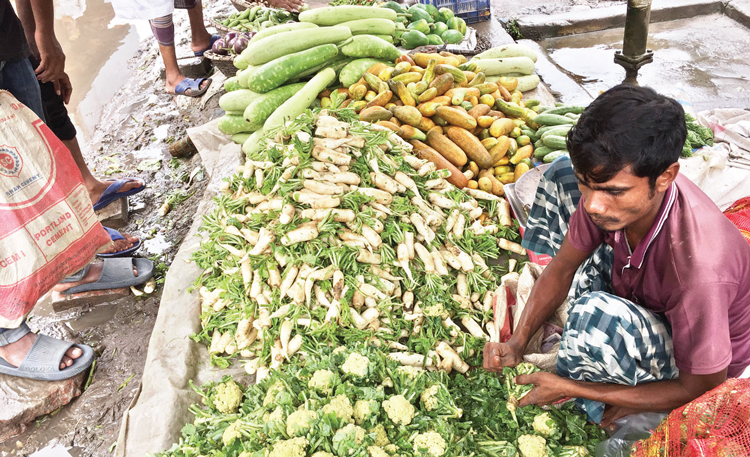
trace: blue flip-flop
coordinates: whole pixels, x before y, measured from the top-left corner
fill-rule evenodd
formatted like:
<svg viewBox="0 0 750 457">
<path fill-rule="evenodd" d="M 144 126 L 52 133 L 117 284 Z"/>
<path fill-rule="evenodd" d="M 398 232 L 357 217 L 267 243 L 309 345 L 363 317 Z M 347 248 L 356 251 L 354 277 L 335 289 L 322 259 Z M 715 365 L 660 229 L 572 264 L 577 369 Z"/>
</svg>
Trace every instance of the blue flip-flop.
<svg viewBox="0 0 750 457">
<path fill-rule="evenodd" d="M 199 97 L 206 93 L 211 84 L 212 80 L 211 78 L 198 78 L 200 79 L 184 78 L 175 88 L 175 95 L 182 95 L 192 97 Z M 209 82 L 202 88 L 200 88 L 201 83 L 206 80 Z M 192 91 L 189 93 L 185 92 L 188 90 Z"/>
<path fill-rule="evenodd" d="M 142 244 L 139 238 L 138 241 L 130 248 L 120 251 L 112 253 L 101 253 L 97 254 L 98 257 L 103 258 L 110 258 L 123 256 L 128 255 L 134 252 L 140 248 Z M 107 231 L 110 236 L 112 241 L 122 240 L 126 238 L 118 231 L 114 229 L 106 227 L 102 227 Z"/>
<path fill-rule="evenodd" d="M 118 192 L 124 185 L 137 179 L 138 178 L 122 178 L 114 180 L 107 180 L 107 182 L 113 182 L 104 192 L 94 205 L 94 210 L 96 211 L 100 210 L 119 199 L 136 194 L 142 191 L 146 188 L 145 183 L 141 186 L 124 192 Z"/>
<path fill-rule="evenodd" d="M 211 50 L 213 45 L 220 37 L 221 36 L 217 34 L 213 34 L 211 37 L 209 46 L 205 49 L 202 51 L 198 51 L 194 52 L 195 56 L 199 57 L 203 56 L 205 51 L 210 50 Z"/>
</svg>

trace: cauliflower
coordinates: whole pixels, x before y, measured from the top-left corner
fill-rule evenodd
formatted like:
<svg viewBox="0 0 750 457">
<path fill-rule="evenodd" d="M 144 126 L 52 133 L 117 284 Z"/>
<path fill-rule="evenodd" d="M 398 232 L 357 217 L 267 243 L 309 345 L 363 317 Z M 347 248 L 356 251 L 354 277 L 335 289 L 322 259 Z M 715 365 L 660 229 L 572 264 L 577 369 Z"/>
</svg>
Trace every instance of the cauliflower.
<svg viewBox="0 0 750 457">
<path fill-rule="evenodd" d="M 444 454 L 446 447 L 446 442 L 440 434 L 435 432 L 427 432 L 416 435 L 413 446 L 414 450 L 414 454 L 418 455 L 421 454 L 428 454 L 434 457 L 439 457 Z"/>
<path fill-rule="evenodd" d="M 374 445 L 384 447 L 390 444 L 387 434 L 383 425 L 378 423 L 376 426 L 368 430 L 369 435 L 375 433 L 375 438 Z"/>
<path fill-rule="evenodd" d="M 240 420 L 238 420 L 228 426 L 225 430 L 222 435 L 222 441 L 225 446 L 229 446 L 234 440 L 242 437 L 242 433 L 239 429 L 242 424 Z"/>
<path fill-rule="evenodd" d="M 423 403 L 426 410 L 431 411 L 437 407 L 438 403 L 437 395 L 439 392 L 439 385 L 434 384 L 421 393 L 420 399 Z"/>
<path fill-rule="evenodd" d="M 535 435 L 520 435 L 518 438 L 518 446 L 521 456 L 522 457 L 547 457 L 548 455 L 546 449 L 546 441 L 543 437 Z"/>
<path fill-rule="evenodd" d="M 385 377 L 381 383 L 382 386 L 384 387 L 388 387 L 393 388 L 394 386 L 393 380 L 389 377 Z"/>
<path fill-rule="evenodd" d="M 281 407 L 277 407 L 273 412 L 269 413 L 265 413 L 262 418 L 264 422 L 283 421 L 284 419 L 284 412 L 282 408 Z"/>
<path fill-rule="evenodd" d="M 336 432 L 332 439 L 333 450 L 341 457 L 347 456 L 353 452 L 355 447 L 361 445 L 365 439 L 366 433 L 364 429 L 353 424 L 348 424 Z"/>
<path fill-rule="evenodd" d="M 280 381 L 277 381 L 269 387 L 267 391 L 263 402 L 263 406 L 267 406 L 275 402 L 276 402 L 276 398 L 277 394 L 285 391 L 285 387 L 284 383 Z"/>
<path fill-rule="evenodd" d="M 396 445 L 392 444 L 389 444 L 384 447 L 384 449 L 385 451 L 390 454 L 395 454 L 397 453 L 399 449 Z"/>
<path fill-rule="evenodd" d="M 347 349 L 346 347 L 342 345 L 335 348 L 332 352 L 334 354 L 339 354 L 344 353 Z"/>
<path fill-rule="evenodd" d="M 353 408 L 353 416 L 354 420 L 357 425 L 362 425 L 371 415 L 376 414 L 379 410 L 379 405 L 377 401 L 373 400 L 358 400 L 355 404 Z"/>
<path fill-rule="evenodd" d="M 406 365 L 402 365 L 397 368 L 397 373 L 405 375 L 410 379 L 415 379 L 423 370 L 420 368 Z"/>
<path fill-rule="evenodd" d="M 290 414 L 287 419 L 286 429 L 289 436 L 299 436 L 304 435 L 308 432 L 317 416 L 316 412 L 311 410 L 301 409 Z"/>
<path fill-rule="evenodd" d="M 443 384 L 434 384 L 422 392 L 420 398 L 424 406 L 425 410 L 433 412 L 443 417 L 452 418 L 461 418 L 463 411 L 455 405 L 451 396 Z"/>
<path fill-rule="evenodd" d="M 328 452 L 322 451 L 318 451 L 311 455 L 313 456 L 310 457 L 334 457 L 334 455 Z"/>
<path fill-rule="evenodd" d="M 590 455 L 589 451 L 585 447 L 581 446 L 562 446 L 561 450 L 558 455 L 560 457 L 586 457 Z"/>
<path fill-rule="evenodd" d="M 333 392 L 333 388 L 336 382 L 335 381 L 336 375 L 331 371 L 326 369 L 322 369 L 314 372 L 314 373 L 308 383 L 309 388 L 325 395 L 331 395 Z"/>
<path fill-rule="evenodd" d="M 332 413 L 341 419 L 346 423 L 352 423 L 353 408 L 348 397 L 342 393 L 332 398 L 329 404 L 323 406 L 322 410 L 324 414 L 328 414 Z"/>
<path fill-rule="evenodd" d="M 451 316 L 445 309 L 442 303 L 435 303 L 435 304 L 428 306 L 423 309 L 424 316 L 435 317 L 439 317 L 443 320 Z"/>
<path fill-rule="evenodd" d="M 384 401 L 382 405 L 388 416 L 394 424 L 409 425 L 415 415 L 415 407 L 402 395 L 395 395 Z"/>
<path fill-rule="evenodd" d="M 561 434 L 559 427 L 556 421 L 550 416 L 549 412 L 545 412 L 536 416 L 533 421 L 533 428 L 538 434 L 543 436 L 546 438 L 555 438 Z"/>
<path fill-rule="evenodd" d="M 216 385 L 215 390 L 216 395 L 212 397 L 212 401 L 216 409 L 225 414 L 232 414 L 237 412 L 241 403 L 242 403 L 243 393 L 238 384 L 231 380 L 220 383 Z"/>
<path fill-rule="evenodd" d="M 369 456 L 370 457 L 389 457 L 389 456 L 381 447 L 377 446 L 368 446 L 367 449 Z"/>
<path fill-rule="evenodd" d="M 347 358 L 341 367 L 342 371 L 347 374 L 353 375 L 358 377 L 362 377 L 366 376 L 368 371 L 368 367 L 370 362 L 368 358 L 356 352 L 352 352 Z"/>
<path fill-rule="evenodd" d="M 291 439 L 280 441 L 274 444 L 272 449 L 268 456 L 269 457 L 306 457 L 306 450 L 308 443 L 307 439 L 299 437 Z"/>
</svg>

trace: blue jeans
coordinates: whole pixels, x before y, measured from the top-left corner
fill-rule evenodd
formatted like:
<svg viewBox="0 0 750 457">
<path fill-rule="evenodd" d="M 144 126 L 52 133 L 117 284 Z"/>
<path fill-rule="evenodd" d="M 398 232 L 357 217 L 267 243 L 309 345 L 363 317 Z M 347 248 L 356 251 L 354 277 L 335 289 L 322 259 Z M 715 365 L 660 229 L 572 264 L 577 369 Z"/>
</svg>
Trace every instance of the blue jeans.
<svg viewBox="0 0 750 457">
<path fill-rule="evenodd" d="M 0 89 L 7 90 L 17 99 L 37 114 L 42 121 L 45 121 L 40 88 L 32 66 L 28 58 L 23 60 L 11 62 L 0 62 Z"/>
</svg>

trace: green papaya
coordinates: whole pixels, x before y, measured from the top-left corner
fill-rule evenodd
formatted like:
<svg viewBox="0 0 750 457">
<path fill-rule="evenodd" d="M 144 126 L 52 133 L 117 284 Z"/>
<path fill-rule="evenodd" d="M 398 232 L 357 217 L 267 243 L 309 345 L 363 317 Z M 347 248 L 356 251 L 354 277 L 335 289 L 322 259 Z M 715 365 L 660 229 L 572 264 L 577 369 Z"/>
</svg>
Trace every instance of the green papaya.
<svg viewBox="0 0 750 457">
<path fill-rule="evenodd" d="M 383 8 L 393 9 L 392 10 L 396 11 L 396 13 L 402 13 L 402 14 L 407 12 L 400 4 L 394 1 L 389 1 L 382 5 Z"/>
<path fill-rule="evenodd" d="M 411 21 L 415 22 L 421 19 L 423 19 L 430 23 L 434 22 L 434 20 L 430 14 L 424 9 L 422 4 L 415 4 L 409 8 L 408 13 L 411 14 Z"/>
<path fill-rule="evenodd" d="M 456 17 L 452 17 L 447 23 L 449 29 L 460 31 L 461 35 L 465 35 L 466 31 L 466 24 L 463 19 Z"/>
<path fill-rule="evenodd" d="M 447 24 L 447 21 L 454 17 L 454 14 L 452 10 L 448 8 L 443 7 L 438 10 L 438 15 L 437 20 L 441 22 L 446 22 Z"/>
<path fill-rule="evenodd" d="M 462 42 L 464 37 L 458 30 L 446 30 L 441 36 L 442 40 L 446 43 L 451 44 L 458 44 Z"/>
<path fill-rule="evenodd" d="M 436 21 L 434 30 L 431 32 L 439 36 L 441 36 L 445 31 L 449 30 L 448 25 L 443 22 L 437 22 Z"/>
<path fill-rule="evenodd" d="M 431 4 L 424 4 L 424 8 L 430 15 L 433 19 L 436 19 L 438 12 L 438 8 Z"/>
<path fill-rule="evenodd" d="M 435 34 L 429 34 L 427 36 L 430 45 L 435 45 L 439 46 L 444 44 L 444 42 L 441 38 L 441 37 Z"/>
<path fill-rule="evenodd" d="M 410 50 L 418 47 L 423 46 L 429 45 L 429 40 L 425 34 L 417 30 L 410 30 L 401 35 L 401 40 L 405 49 Z"/>
<path fill-rule="evenodd" d="M 430 27 L 429 23 L 425 20 L 423 19 L 418 20 L 418 21 L 410 23 L 407 27 L 408 30 L 417 30 L 421 32 L 426 35 L 430 33 Z"/>
</svg>

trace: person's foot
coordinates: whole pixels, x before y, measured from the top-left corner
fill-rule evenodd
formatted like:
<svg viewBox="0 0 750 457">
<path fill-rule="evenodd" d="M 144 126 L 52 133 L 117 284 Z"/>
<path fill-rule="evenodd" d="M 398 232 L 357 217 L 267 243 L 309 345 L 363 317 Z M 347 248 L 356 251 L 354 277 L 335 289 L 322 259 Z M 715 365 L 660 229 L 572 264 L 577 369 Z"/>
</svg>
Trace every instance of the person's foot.
<svg viewBox="0 0 750 457">
<path fill-rule="evenodd" d="M 61 293 L 73 287 L 85 284 L 93 283 L 99 280 L 101 276 L 103 268 L 103 263 L 91 264 L 85 275 L 80 281 L 74 282 L 60 283 L 53 287 L 54 291 Z M 137 268 L 133 265 L 133 270 L 134 276 L 138 276 Z"/>
<path fill-rule="evenodd" d="M 122 233 L 122 236 L 126 239 L 121 239 L 113 241 L 113 244 L 107 249 L 100 252 L 99 254 L 112 254 L 120 252 L 131 248 L 138 242 L 139 238 L 128 234 Z"/>
<path fill-rule="evenodd" d="M 95 183 L 87 188 L 92 203 L 98 202 L 102 195 L 106 190 L 115 180 L 110 180 L 100 181 L 96 180 Z M 144 185 L 144 182 L 138 179 L 131 179 L 120 188 L 116 193 L 123 193 L 140 187 Z"/>
<path fill-rule="evenodd" d="M 183 75 L 181 78 L 176 81 L 167 80 L 165 87 L 166 93 L 173 95 L 177 95 L 176 92 L 177 85 L 185 79 Z M 199 88 L 202 89 L 206 88 L 209 83 L 210 85 L 210 79 L 206 79 L 201 82 Z M 191 96 L 192 94 L 192 89 L 189 88 L 185 90 L 184 95 Z"/>
<path fill-rule="evenodd" d="M 197 36 L 192 38 L 191 45 L 191 50 L 194 52 L 199 52 L 207 50 L 212 46 L 212 35 L 204 29 L 204 33 L 196 34 Z"/>
<path fill-rule="evenodd" d="M 0 358 L 17 368 L 24 360 L 29 352 L 37 337 L 33 332 L 29 332 L 17 341 L 13 343 L 0 347 Z M 60 371 L 72 365 L 74 360 L 80 357 L 84 353 L 79 347 L 70 347 L 66 352 L 60 364 Z"/>
</svg>

